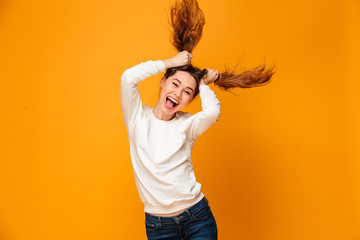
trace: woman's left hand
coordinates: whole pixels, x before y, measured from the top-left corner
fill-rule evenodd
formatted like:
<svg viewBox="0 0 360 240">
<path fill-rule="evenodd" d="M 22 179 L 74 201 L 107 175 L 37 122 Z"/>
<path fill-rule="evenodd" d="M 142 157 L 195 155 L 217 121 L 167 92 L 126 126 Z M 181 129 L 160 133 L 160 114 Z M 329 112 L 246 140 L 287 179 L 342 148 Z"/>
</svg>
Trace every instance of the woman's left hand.
<svg viewBox="0 0 360 240">
<path fill-rule="evenodd" d="M 215 81 L 219 76 L 219 74 L 218 70 L 215 70 L 207 68 L 207 72 L 203 77 L 200 82 L 202 84 L 206 84 L 206 85 L 211 83 Z"/>
</svg>

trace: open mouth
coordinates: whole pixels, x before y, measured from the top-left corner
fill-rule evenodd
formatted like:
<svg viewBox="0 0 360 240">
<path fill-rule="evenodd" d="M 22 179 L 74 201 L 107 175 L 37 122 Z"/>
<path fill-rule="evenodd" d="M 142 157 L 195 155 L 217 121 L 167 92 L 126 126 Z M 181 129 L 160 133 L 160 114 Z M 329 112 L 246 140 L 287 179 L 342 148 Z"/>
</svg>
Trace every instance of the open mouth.
<svg viewBox="0 0 360 240">
<path fill-rule="evenodd" d="M 168 109 L 172 109 L 174 108 L 179 104 L 178 101 L 177 101 L 174 99 L 170 97 L 168 97 L 166 98 L 166 102 L 165 104 Z"/>
</svg>

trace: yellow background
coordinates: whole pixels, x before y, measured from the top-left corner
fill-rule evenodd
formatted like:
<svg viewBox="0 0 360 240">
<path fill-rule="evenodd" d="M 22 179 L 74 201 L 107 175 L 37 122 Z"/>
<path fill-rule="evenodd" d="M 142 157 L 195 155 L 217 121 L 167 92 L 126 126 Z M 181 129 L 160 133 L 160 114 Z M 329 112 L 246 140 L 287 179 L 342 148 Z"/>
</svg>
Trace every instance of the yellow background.
<svg viewBox="0 0 360 240">
<path fill-rule="evenodd" d="M 273 240 L 360 240 L 360 234 L 360 49 L 360 21 L 359 16 L 360 4 L 358 0 L 334 1 L 272 1 L 198 0 L 207 20 L 202 39 L 194 52 L 193 64 L 203 68 L 207 67 L 223 70 L 226 63 L 232 68 L 241 60 L 239 70 L 250 69 L 264 62 L 269 65 L 277 63 L 277 72 L 269 85 L 257 88 L 236 90 L 234 95 L 213 87 L 222 105 L 222 111 L 220 120 L 198 139 L 193 152 L 194 170 L 217 220 L 220 239 Z M 89 1 L 1 0 L 0 5 L 0 73 L 1 127 L 0 198 L 0 240 L 145 239 L 144 212 L 134 181 L 125 126 L 122 120 L 120 101 L 120 77 L 123 71 L 143 61 L 170 58 L 176 53 L 169 41 L 170 30 L 167 19 L 172 0 L 102 1 Z M 141 83 L 140 89 L 144 103 L 153 106 L 158 98 L 160 74 Z M 198 98 L 186 110 L 194 113 L 200 109 Z"/>
</svg>

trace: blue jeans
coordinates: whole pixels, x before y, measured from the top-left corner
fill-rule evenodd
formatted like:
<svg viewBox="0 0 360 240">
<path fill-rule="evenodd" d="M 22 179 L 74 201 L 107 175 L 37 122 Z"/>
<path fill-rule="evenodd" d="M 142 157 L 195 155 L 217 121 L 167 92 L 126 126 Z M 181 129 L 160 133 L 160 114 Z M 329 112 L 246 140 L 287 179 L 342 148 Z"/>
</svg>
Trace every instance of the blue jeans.
<svg viewBox="0 0 360 240">
<path fill-rule="evenodd" d="M 194 205 L 183 212 L 173 217 L 164 217 L 156 216 L 145 213 L 145 217 L 146 233 L 149 240 L 180 240 L 184 239 L 189 240 L 217 240 L 218 235 L 216 222 L 209 205 L 208 200 L 204 197 L 203 199 Z"/>
</svg>

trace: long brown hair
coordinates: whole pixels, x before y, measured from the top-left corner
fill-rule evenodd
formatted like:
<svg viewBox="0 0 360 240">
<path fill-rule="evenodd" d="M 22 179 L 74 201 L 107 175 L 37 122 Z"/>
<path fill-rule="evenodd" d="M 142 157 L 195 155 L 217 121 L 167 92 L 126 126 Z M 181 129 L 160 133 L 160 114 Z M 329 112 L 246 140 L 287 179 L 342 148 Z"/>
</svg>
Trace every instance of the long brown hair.
<svg viewBox="0 0 360 240">
<path fill-rule="evenodd" d="M 171 44 L 180 52 L 185 50 L 191 53 L 201 39 L 203 27 L 205 23 L 205 17 L 196 0 L 176 0 L 170 10 L 171 16 L 170 24 L 173 29 L 173 32 L 171 36 Z M 222 89 L 227 90 L 238 87 L 242 88 L 246 88 L 262 86 L 269 83 L 274 73 L 274 66 L 267 69 L 266 68 L 265 64 L 256 67 L 252 70 L 236 73 L 235 70 L 225 69 L 225 71 L 219 74 L 218 79 L 213 83 Z M 203 74 L 206 74 L 207 70 L 202 70 Z"/>
</svg>

